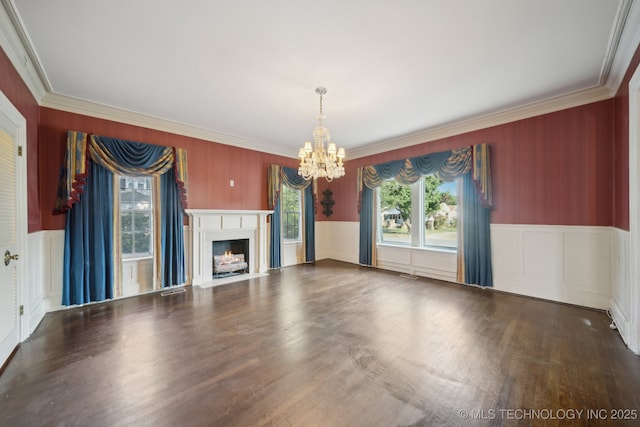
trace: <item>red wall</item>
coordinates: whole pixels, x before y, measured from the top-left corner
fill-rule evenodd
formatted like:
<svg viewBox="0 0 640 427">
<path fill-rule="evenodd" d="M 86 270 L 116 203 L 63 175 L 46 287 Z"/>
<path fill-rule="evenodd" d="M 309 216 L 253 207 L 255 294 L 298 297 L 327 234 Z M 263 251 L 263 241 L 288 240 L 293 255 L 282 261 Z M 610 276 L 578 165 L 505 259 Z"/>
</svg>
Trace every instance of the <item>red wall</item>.
<svg viewBox="0 0 640 427">
<path fill-rule="evenodd" d="M 636 53 L 618 93 L 614 99 L 515 122 L 360 159 L 347 160 L 347 175 L 329 184 L 324 181 L 319 182 L 319 193 L 329 187 L 334 193 L 334 213 L 328 220 L 357 221 L 356 192 L 356 167 L 483 142 L 491 144 L 495 208 L 492 212 L 492 222 L 508 224 L 610 225 L 623 229 L 629 228 L 628 197 L 628 81 L 640 62 L 640 49 Z M 63 228 L 64 216 L 51 216 L 57 187 L 58 172 L 64 152 L 66 131 L 73 129 L 155 144 L 179 146 L 189 148 L 190 208 L 266 209 L 266 168 L 271 162 L 296 167 L 296 160 L 172 134 L 45 108 L 40 108 L 4 53 L 0 49 L 0 88 L 27 120 L 27 127 L 29 232 Z M 325 220 L 319 204 L 317 219 Z M 235 180 L 236 186 L 229 188 L 229 179 Z"/>
<path fill-rule="evenodd" d="M 613 225 L 613 191 L 612 187 L 613 165 L 612 139 L 613 133 L 614 101 L 608 100 L 535 117 L 368 157 L 347 161 L 347 176 L 330 183 L 336 202 L 331 220 L 358 221 L 356 202 L 356 167 L 362 166 L 480 143 L 489 143 L 491 148 L 492 176 L 494 207 L 491 216 L 492 223 L 608 226 Z"/>
<path fill-rule="evenodd" d="M 47 108 L 42 108 L 40 114 L 40 161 L 39 165 L 43 229 L 64 229 L 65 215 L 52 215 L 56 195 L 59 169 L 62 164 L 66 147 L 66 134 L 68 130 L 84 131 L 106 136 L 153 144 L 187 148 L 189 182 L 188 197 L 189 209 L 267 209 L 267 169 L 269 164 L 275 163 L 292 167 L 296 166 L 296 160 L 279 156 L 210 142 L 188 137 Z M 235 181 L 235 187 L 228 186 L 230 179 Z"/>
<path fill-rule="evenodd" d="M 615 98 L 614 150 L 614 165 L 615 163 L 613 185 L 615 190 L 614 205 L 614 226 L 621 229 L 629 230 L 629 114 L 629 97 L 628 86 L 630 81 L 640 62 L 640 46 L 639 46 L 629 66 L 618 91 Z"/>
<path fill-rule="evenodd" d="M 37 173 L 38 151 L 38 133 L 39 107 L 35 99 L 13 66 L 3 50 L 0 47 L 0 89 L 26 120 L 27 124 L 27 177 L 28 191 L 27 195 L 28 205 L 28 232 L 35 232 L 41 230 L 41 224 L 40 209 L 38 195 L 38 177 Z"/>
</svg>

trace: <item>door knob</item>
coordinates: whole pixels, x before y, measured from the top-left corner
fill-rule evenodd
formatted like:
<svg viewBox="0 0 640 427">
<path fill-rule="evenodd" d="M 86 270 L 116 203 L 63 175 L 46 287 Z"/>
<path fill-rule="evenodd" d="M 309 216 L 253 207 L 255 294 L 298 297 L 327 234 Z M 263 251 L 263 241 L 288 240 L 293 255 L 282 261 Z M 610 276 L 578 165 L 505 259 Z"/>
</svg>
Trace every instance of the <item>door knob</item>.
<svg viewBox="0 0 640 427">
<path fill-rule="evenodd" d="M 11 255 L 10 251 L 8 250 L 6 250 L 4 254 L 4 262 L 5 266 L 8 266 L 10 264 L 11 260 L 17 260 L 19 259 L 19 255 L 17 254 Z"/>
</svg>

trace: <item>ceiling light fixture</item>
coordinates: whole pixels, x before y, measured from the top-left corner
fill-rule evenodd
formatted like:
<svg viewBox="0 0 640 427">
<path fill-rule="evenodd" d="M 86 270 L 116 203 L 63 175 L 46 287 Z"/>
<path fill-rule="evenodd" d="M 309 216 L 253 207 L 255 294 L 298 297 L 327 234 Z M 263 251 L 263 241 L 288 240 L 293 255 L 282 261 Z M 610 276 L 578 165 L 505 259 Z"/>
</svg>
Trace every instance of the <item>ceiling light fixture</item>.
<svg viewBox="0 0 640 427">
<path fill-rule="evenodd" d="M 323 104 L 322 106 L 323 95 L 327 92 L 325 87 L 319 87 L 314 91 L 320 95 L 320 113 L 317 117 L 318 121 L 318 125 L 313 129 L 313 136 L 315 144 L 313 148 L 310 142 L 305 142 L 304 147 L 300 148 L 298 155 L 300 162 L 298 173 L 306 180 L 324 177 L 329 183 L 335 178 L 343 177 L 345 173 L 343 163 L 345 156 L 344 148 L 336 149 L 336 145 L 331 140 L 329 129 L 323 125 L 326 117 L 323 113 Z M 327 149 L 325 152 L 325 143 L 327 143 Z"/>
</svg>

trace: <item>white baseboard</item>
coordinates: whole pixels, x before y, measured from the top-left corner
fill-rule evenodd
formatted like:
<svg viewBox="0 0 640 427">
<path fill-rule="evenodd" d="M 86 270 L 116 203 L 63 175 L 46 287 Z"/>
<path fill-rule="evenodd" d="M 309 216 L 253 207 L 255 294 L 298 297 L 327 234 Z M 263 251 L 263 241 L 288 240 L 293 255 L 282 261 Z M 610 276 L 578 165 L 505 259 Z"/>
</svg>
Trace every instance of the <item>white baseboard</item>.
<svg viewBox="0 0 640 427">
<path fill-rule="evenodd" d="M 630 322 L 628 318 L 618 304 L 616 300 L 612 298 L 610 302 L 611 307 L 609 311 L 612 317 L 612 321 L 619 333 L 625 343 L 625 344 L 629 345 L 629 340 Z"/>
</svg>

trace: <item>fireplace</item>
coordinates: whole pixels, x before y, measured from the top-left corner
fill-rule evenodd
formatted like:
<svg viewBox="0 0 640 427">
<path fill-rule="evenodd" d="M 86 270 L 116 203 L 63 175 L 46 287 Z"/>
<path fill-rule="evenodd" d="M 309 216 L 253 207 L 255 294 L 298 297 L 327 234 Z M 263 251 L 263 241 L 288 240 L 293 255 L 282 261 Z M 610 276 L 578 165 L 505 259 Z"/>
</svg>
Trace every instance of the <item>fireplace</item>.
<svg viewBox="0 0 640 427">
<path fill-rule="evenodd" d="M 186 209 L 189 219 L 189 225 L 185 239 L 186 245 L 189 249 L 187 255 L 188 259 L 187 263 L 189 283 L 203 287 L 216 286 L 240 280 L 244 280 L 264 275 L 268 273 L 267 215 L 273 211 L 265 211 L 197 210 Z M 229 258 L 225 259 L 218 258 L 220 266 L 226 263 L 235 262 L 235 264 L 220 268 L 215 267 L 216 257 L 224 256 L 226 251 Z M 246 262 L 246 272 L 241 270 L 242 262 Z M 235 273 L 226 277 L 226 273 Z M 234 253 L 236 257 L 230 258 Z M 228 243 L 218 243 L 224 241 Z"/>
<path fill-rule="evenodd" d="M 249 270 L 250 252 L 249 247 L 250 239 L 236 239 L 232 240 L 212 241 L 212 269 L 213 279 L 218 279 L 241 274 L 247 274 Z"/>
</svg>

